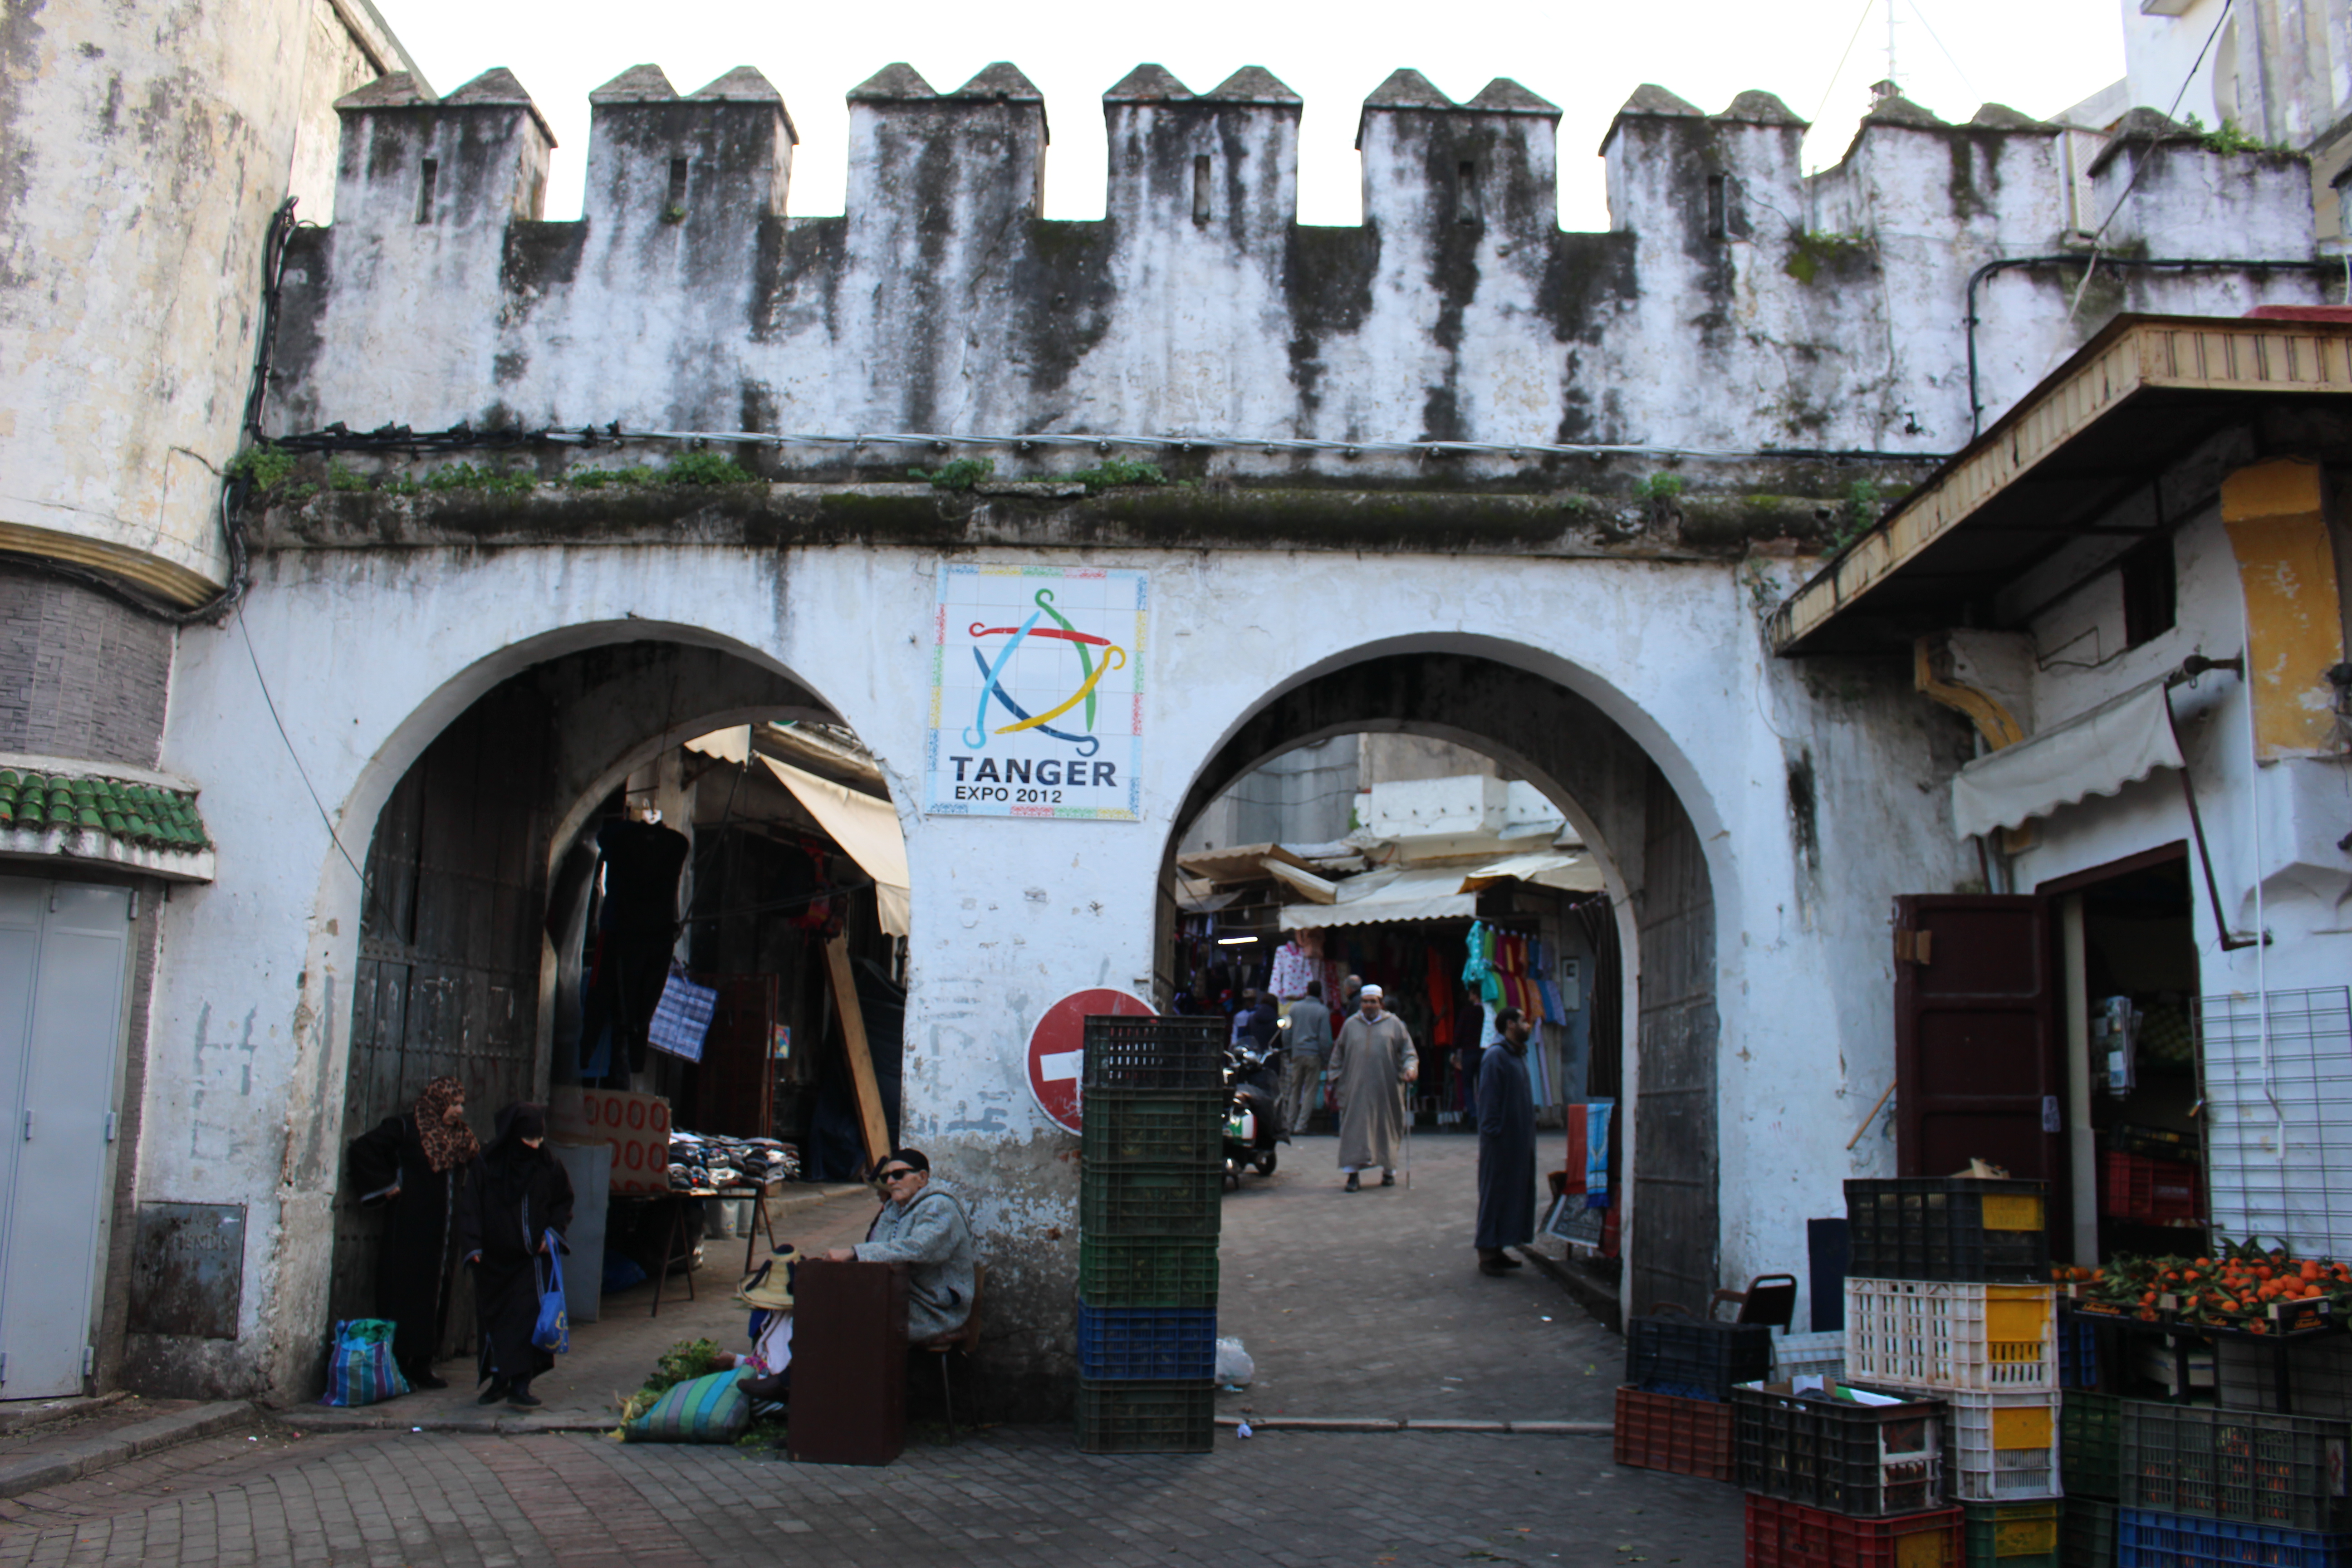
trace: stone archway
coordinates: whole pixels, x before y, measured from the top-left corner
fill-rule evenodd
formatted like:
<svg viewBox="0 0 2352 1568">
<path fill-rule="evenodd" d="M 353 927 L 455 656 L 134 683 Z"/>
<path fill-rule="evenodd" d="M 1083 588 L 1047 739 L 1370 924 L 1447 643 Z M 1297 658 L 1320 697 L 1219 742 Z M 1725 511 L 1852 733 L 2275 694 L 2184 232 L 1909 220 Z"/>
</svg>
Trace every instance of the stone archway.
<svg viewBox="0 0 2352 1568">
<path fill-rule="evenodd" d="M 551 1015 L 562 963 L 545 928 L 551 871 L 589 813 L 637 763 L 708 731 L 761 716 L 832 719 L 831 710 L 794 679 L 729 648 L 661 639 L 596 642 L 527 664 L 481 690 L 416 752 L 377 815 L 367 850 L 336 1148 L 407 1104 L 432 1076 L 457 1075 L 479 1108 L 538 1096 L 549 1080 Z M 379 1226 L 347 1200 L 336 1205 L 328 1317 L 371 1316 Z"/>
<path fill-rule="evenodd" d="M 1630 918 L 1627 995 L 1633 997 L 1624 1078 L 1631 1121 L 1630 1195 L 1626 1209 L 1627 1300 L 1704 1301 L 1717 1286 L 1720 1246 L 1716 1057 L 1719 1042 L 1715 883 L 1692 816 L 1653 755 L 1591 700 L 1555 681 L 1495 658 L 1461 652 L 1381 654 L 1331 667 L 1276 693 L 1234 729 L 1195 776 L 1168 836 L 1161 877 L 1169 876 L 1183 829 L 1227 786 L 1272 756 L 1332 734 L 1402 731 L 1448 740 L 1492 755 L 1538 785 L 1569 816 L 1607 865 L 1612 893 Z"/>
</svg>

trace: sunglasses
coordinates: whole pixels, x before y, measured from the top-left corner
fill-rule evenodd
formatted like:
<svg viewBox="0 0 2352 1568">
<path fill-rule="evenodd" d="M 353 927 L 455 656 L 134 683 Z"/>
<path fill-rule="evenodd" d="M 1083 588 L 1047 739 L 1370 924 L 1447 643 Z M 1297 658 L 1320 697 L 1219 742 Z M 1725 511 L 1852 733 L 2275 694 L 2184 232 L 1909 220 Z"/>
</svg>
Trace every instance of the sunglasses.
<svg viewBox="0 0 2352 1568">
<path fill-rule="evenodd" d="M 912 1168 L 901 1168 L 877 1173 L 877 1179 L 878 1183 L 890 1184 L 917 1173 Z"/>
</svg>

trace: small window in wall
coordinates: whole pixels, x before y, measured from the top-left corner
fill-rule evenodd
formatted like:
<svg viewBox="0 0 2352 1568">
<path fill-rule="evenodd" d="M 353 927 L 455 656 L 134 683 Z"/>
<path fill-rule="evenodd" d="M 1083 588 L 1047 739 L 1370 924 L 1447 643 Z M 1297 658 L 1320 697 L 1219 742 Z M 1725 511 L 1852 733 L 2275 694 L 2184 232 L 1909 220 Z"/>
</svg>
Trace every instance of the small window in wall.
<svg viewBox="0 0 2352 1568">
<path fill-rule="evenodd" d="M 2120 562 L 2118 568 L 2123 591 L 2126 647 L 2136 647 L 2174 627 L 2177 620 L 2177 579 L 2172 541 L 2169 534 L 2152 539 L 2133 548 Z"/>
<path fill-rule="evenodd" d="M 426 157 L 421 163 L 418 201 L 415 221 L 418 224 L 428 224 L 434 220 L 439 160 Z"/>
</svg>

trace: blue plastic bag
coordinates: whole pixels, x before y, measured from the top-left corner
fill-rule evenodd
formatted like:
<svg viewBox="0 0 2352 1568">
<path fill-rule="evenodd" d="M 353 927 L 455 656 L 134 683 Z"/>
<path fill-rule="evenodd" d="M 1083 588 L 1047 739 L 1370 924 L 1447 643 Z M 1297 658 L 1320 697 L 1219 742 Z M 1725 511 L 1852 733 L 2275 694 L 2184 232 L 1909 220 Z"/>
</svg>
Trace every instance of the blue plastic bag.
<svg viewBox="0 0 2352 1568">
<path fill-rule="evenodd" d="M 554 1353 L 568 1352 L 568 1322 L 561 1256 L 566 1248 L 562 1237 L 551 1228 L 543 1236 L 545 1268 L 539 1273 L 540 1309 L 530 1342 L 537 1348 Z"/>
<path fill-rule="evenodd" d="M 337 1321 L 328 1363 L 326 1392 L 320 1403 L 331 1406 L 362 1406 L 412 1392 L 395 1360 L 393 1346 L 396 1325 L 387 1320 L 362 1319 Z"/>
</svg>

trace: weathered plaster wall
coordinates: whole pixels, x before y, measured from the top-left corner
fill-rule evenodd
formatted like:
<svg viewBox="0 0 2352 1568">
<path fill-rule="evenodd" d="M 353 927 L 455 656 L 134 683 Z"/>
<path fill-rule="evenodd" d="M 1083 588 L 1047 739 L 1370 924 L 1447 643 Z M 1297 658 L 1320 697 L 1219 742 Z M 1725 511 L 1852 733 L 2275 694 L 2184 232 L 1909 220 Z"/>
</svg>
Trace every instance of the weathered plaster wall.
<svg viewBox="0 0 2352 1568">
<path fill-rule="evenodd" d="M 153 591 L 192 601 L 222 574 L 217 517 L 221 467 L 234 454 L 252 354 L 266 220 L 285 192 L 302 117 L 322 113 L 353 74 L 351 36 L 316 23 L 312 0 L 185 0 L 142 7 L 55 0 L 0 13 L 0 545 L 106 567 Z"/>
<path fill-rule="evenodd" d="M 1076 1142 L 1043 1123 L 1020 1077 L 1027 1030 L 1046 1003 L 1082 985 L 1149 987 L 1156 879 L 1182 801 L 1210 761 L 1276 689 L 1371 655 L 1424 649 L 1489 657 L 1564 686 L 1607 712 L 1661 768 L 1699 827 L 1720 925 L 1723 1268 L 1735 1275 L 1801 1255 L 1803 1218 L 1835 1210 L 1845 1135 L 1885 1080 L 1885 994 L 1843 983 L 1885 963 L 1876 921 L 1796 918 L 1790 912 L 1810 857 L 1866 911 L 1895 892 L 1950 886 L 1966 868 L 1945 832 L 1823 831 L 1811 851 L 1792 827 L 1783 735 L 1830 733 L 1815 754 L 1830 814 L 1885 793 L 1934 804 L 1939 739 L 1923 731 L 1862 738 L 1871 690 L 1819 692 L 1760 650 L 1757 596 L 1730 566 L 1600 561 L 1535 562 L 1507 575 L 1465 557 L 1420 554 L 1320 574 L 1327 590 L 1304 602 L 1261 555 L 1149 552 L 1118 557 L 1152 569 L 1156 641 L 1142 825 L 904 817 L 915 884 L 907 1055 L 907 1124 L 972 1196 L 1005 1287 L 997 1353 L 1029 1373 L 1067 1370 Z M 531 550 L 295 551 L 267 557 L 246 617 L 291 742 L 358 858 L 390 788 L 432 734 L 491 683 L 537 661 L 602 642 L 673 638 L 734 650 L 818 695 L 877 751 L 901 803 L 913 799 L 929 669 L 920 642 L 940 557 L 925 549 L 549 547 Z M 200 778 L 225 873 L 171 904 L 148 1067 L 141 1195 L 253 1205 L 244 1341 L 174 1350 L 180 1385 L 301 1392 L 319 1354 L 353 955 L 359 890 L 291 769 L 253 764 L 281 751 L 236 637 L 187 633 L 166 762 Z M 1638 891 L 1640 845 L 1598 845 L 1618 874 L 1618 891 Z M 1820 999 L 1832 994 L 1852 1011 L 1826 1026 Z"/>
<path fill-rule="evenodd" d="M 1954 127 L 1896 98 L 1875 108 L 1839 167 L 1809 181 L 1800 172 L 1801 123 L 1769 93 L 1748 92 L 1717 116 L 1649 86 L 1630 100 L 1603 146 L 1612 232 L 1567 235 L 1556 224 L 1556 110 L 1503 79 L 1462 105 L 1401 70 L 1366 100 L 1360 117 L 1366 222 L 1358 229 L 1296 226 L 1297 97 L 1254 68 L 1202 95 L 1148 66 L 1105 95 L 1111 158 L 1104 220 L 1057 224 L 1036 216 L 1046 106 L 1015 68 L 1001 64 L 947 94 L 896 65 L 853 91 L 846 216 L 793 220 L 783 210 L 793 132 L 774 90 L 746 67 L 683 99 L 652 67 L 635 68 L 593 95 L 586 216 L 578 224 L 532 222 L 550 151 L 543 125 L 511 76 L 496 70 L 441 101 L 394 77 L 347 98 L 336 225 L 303 238 L 290 279 L 279 429 L 551 426 L 813 434 L 1060 432 L 1250 437 L 1945 452 L 1969 434 L 1964 286 L 1985 261 L 2057 252 L 2070 210 L 2054 129 L 1995 106 Z M 2319 300 L 2313 274 L 2228 264 L 2309 258 L 2309 194 L 2272 164 L 2167 143 L 2126 205 L 2132 246 L 2226 263 L 2181 274 L 2131 274 L 2075 301 L 2079 268 L 2059 264 L 2005 272 L 1984 293 L 1983 403 L 2003 407 L 2117 308 L 2236 313 L 2260 301 Z M 1423 458 L 1244 447 L 1228 454 L 1239 478 L 1308 474 L 1422 480 Z M 903 467 L 920 450 L 788 447 L 762 458 L 775 471 Z M 1555 481 L 1565 464 L 1502 452 L 1446 458 L 1450 479 Z M 1063 470 L 1096 460 L 1086 448 L 996 454 L 1007 473 Z"/>
</svg>

